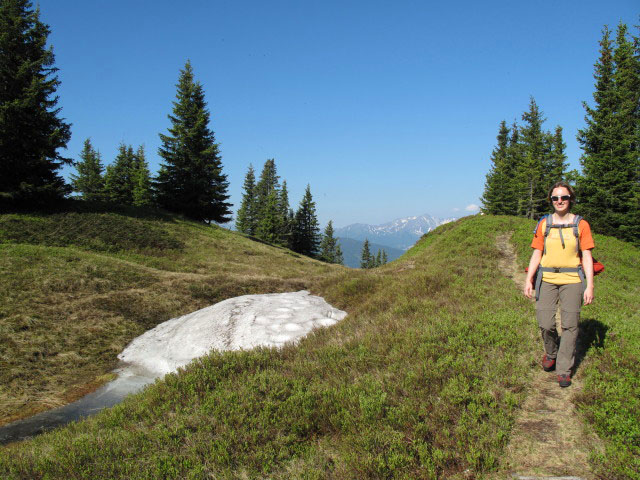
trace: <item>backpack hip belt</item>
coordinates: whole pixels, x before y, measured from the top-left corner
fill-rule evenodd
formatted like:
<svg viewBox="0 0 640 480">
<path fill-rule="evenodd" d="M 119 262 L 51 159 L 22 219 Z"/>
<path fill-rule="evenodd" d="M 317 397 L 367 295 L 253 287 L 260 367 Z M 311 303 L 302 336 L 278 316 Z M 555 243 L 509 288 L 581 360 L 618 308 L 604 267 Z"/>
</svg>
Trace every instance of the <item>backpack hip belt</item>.
<svg viewBox="0 0 640 480">
<path fill-rule="evenodd" d="M 556 268 L 558 267 L 545 267 L 539 266 L 536 272 L 535 288 L 536 296 L 536 300 L 539 300 L 541 286 L 543 274 L 544 272 L 559 273 L 577 273 L 582 283 L 583 291 L 586 289 L 586 277 L 583 269 L 581 264 L 580 266 L 576 267 Z"/>
</svg>

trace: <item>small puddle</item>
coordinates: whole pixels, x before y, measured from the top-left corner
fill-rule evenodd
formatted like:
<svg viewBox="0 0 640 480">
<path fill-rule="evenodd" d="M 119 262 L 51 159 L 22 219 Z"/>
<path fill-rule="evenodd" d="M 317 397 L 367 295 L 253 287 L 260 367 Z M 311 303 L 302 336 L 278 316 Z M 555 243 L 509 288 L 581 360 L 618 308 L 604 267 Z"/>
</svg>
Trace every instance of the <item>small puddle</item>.
<svg viewBox="0 0 640 480">
<path fill-rule="evenodd" d="M 46 411 L 25 419 L 16 421 L 0 427 L 0 444 L 4 444 L 24 440 L 29 438 L 95 414 L 105 408 L 111 407 L 119 403 L 129 394 L 137 392 L 156 380 L 152 376 L 132 373 L 127 366 L 114 371 L 119 377 L 76 401 L 58 408 Z"/>
</svg>

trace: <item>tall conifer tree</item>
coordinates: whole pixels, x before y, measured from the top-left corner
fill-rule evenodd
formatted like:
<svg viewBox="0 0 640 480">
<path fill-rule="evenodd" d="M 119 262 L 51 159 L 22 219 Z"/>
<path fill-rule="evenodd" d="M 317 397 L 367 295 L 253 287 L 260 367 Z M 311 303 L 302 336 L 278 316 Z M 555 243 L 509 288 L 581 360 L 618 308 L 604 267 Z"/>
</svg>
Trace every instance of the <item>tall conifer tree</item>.
<svg viewBox="0 0 640 480">
<path fill-rule="evenodd" d="M 256 196 L 255 173 L 252 165 L 250 165 L 245 178 L 243 187 L 244 191 L 241 205 L 237 214 L 236 229 L 241 232 L 252 236 L 256 235 L 258 223 L 257 200 Z"/>
<path fill-rule="evenodd" d="M 567 170 L 568 165 L 567 162 L 567 157 L 565 153 L 566 145 L 563 139 L 563 135 L 562 134 L 563 130 L 561 126 L 557 126 L 553 135 L 550 139 L 551 145 L 550 149 L 551 153 L 549 168 L 549 178 L 547 182 L 549 188 L 558 181 L 562 180 L 566 180 Z"/>
<path fill-rule="evenodd" d="M 208 128 L 210 117 L 202 85 L 195 81 L 191 64 L 188 60 L 179 76 L 176 99 L 173 103 L 173 114 L 169 116 L 171 124 L 167 135 L 160 134 L 162 145 L 158 151 L 164 162 L 161 166 L 155 184 L 158 204 L 168 210 L 183 214 L 193 219 L 223 223 L 230 221 L 230 208 L 227 177 L 222 171 L 222 164 L 214 133 Z"/>
<path fill-rule="evenodd" d="M 282 218 L 279 209 L 279 199 L 277 190 L 272 190 L 267 197 L 266 203 L 262 208 L 257 228 L 257 237 L 267 242 L 274 244 L 281 244 Z"/>
<path fill-rule="evenodd" d="M 316 207 L 311 194 L 310 185 L 307 185 L 305 192 L 295 216 L 295 224 L 293 234 L 293 250 L 302 254 L 313 257 L 317 255 L 320 243 L 320 231 L 316 214 Z"/>
<path fill-rule="evenodd" d="M 482 212 L 490 214 L 502 214 L 507 213 L 505 209 L 513 207 L 513 201 L 511 193 L 512 171 L 508 156 L 509 129 L 504 120 L 500 124 L 497 139 L 497 145 L 494 149 L 491 156 L 492 167 L 486 178 L 484 192 L 481 199 L 483 205 Z"/>
<path fill-rule="evenodd" d="M 589 220 L 595 231 L 612 235 L 640 244 L 640 184 L 639 131 L 640 62 L 632 44 L 627 38 L 626 25 L 620 24 L 617 31 L 615 50 L 608 27 L 604 28 L 600 46 L 600 57 L 595 66 L 595 77 L 594 108 L 584 103 L 586 127 L 579 131 L 578 138 L 583 150 L 581 159 L 582 173 L 578 180 L 578 211 Z"/>
<path fill-rule="evenodd" d="M 521 131 L 523 146 L 523 152 L 522 163 L 518 165 L 516 172 L 517 189 L 519 202 L 519 214 L 531 219 L 537 218 L 548 211 L 547 188 L 547 179 L 548 163 L 550 155 L 550 149 L 548 138 L 542 130 L 542 125 L 545 119 L 532 96 L 530 100 L 529 110 L 523 113 L 522 119 L 525 123 Z"/>
<path fill-rule="evenodd" d="M 338 240 L 334 236 L 334 231 L 332 221 L 329 221 L 325 229 L 320 248 L 320 260 L 330 263 L 343 264 L 343 254 Z"/>
<path fill-rule="evenodd" d="M 73 174 L 70 175 L 72 183 L 73 190 L 79 193 L 82 199 L 89 201 L 98 201 L 103 200 L 104 182 L 103 174 L 104 170 L 99 152 L 95 150 L 91 143 L 90 139 L 86 139 L 80 156 L 80 160 L 76 164 L 77 175 Z"/>
<path fill-rule="evenodd" d="M 54 56 L 52 47 L 46 48 L 47 38 L 50 32 L 49 27 L 39 20 L 39 10 L 33 10 L 32 3 L 27 0 L 2 0 L 0 6 L 0 202 L 44 204 L 61 198 L 72 191 L 57 172 L 63 164 L 71 164 L 72 160 L 58 155 L 58 149 L 65 148 L 70 138 L 70 125 L 60 118 L 60 108 L 56 107 L 59 98 L 55 94 L 60 83 L 56 75 L 58 69 L 54 67 Z"/>
<path fill-rule="evenodd" d="M 136 206 L 149 206 L 153 204 L 153 200 L 151 186 L 151 176 L 146 158 L 144 146 L 140 145 L 133 157 L 132 168 L 132 204 Z"/>
<path fill-rule="evenodd" d="M 370 249 L 370 245 L 368 239 L 365 239 L 361 252 L 361 257 L 360 268 L 365 269 L 371 268 L 372 256 Z"/>
<path fill-rule="evenodd" d="M 104 199 L 110 202 L 122 205 L 133 205 L 133 193 L 135 185 L 135 173 L 136 161 L 132 146 L 121 144 L 116 158 L 113 163 L 107 166 L 104 183 Z"/>
<path fill-rule="evenodd" d="M 277 170 L 274 159 L 267 159 L 265 162 L 255 189 L 256 193 L 257 208 L 259 212 L 264 208 L 267 203 L 267 199 L 272 192 L 278 192 L 280 188 L 279 177 L 277 174 Z"/>
<path fill-rule="evenodd" d="M 279 214 L 281 218 L 280 223 L 281 227 L 280 238 L 280 243 L 284 246 L 289 246 L 291 242 L 291 238 L 293 234 L 293 224 L 290 206 L 289 203 L 288 190 L 286 180 L 283 180 L 279 194 L 278 205 Z"/>
</svg>

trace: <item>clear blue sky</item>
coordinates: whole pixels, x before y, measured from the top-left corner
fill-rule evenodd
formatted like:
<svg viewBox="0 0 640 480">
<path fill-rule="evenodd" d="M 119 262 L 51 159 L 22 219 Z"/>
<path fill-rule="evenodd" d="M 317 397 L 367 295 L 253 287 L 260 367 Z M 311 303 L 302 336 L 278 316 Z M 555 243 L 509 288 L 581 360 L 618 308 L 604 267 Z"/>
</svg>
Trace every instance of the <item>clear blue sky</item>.
<svg viewBox="0 0 640 480">
<path fill-rule="evenodd" d="M 58 90 L 63 117 L 74 125 L 66 154 L 76 160 L 88 136 L 106 164 L 113 162 L 119 144 L 145 145 L 152 173 L 158 169 L 159 133 L 166 133 L 180 69 L 190 58 L 197 80 L 203 84 L 211 115 L 211 127 L 219 143 L 234 210 L 240 205 L 243 179 L 251 162 L 259 173 L 266 158 L 275 158 L 280 176 L 288 182 L 292 207 L 296 208 L 309 182 L 322 226 L 331 218 L 338 227 L 358 222 L 378 224 L 400 217 L 425 213 L 441 217 L 464 215 L 466 206 L 478 205 L 500 121 L 519 119 L 533 95 L 546 117 L 545 129 L 563 126 L 570 166 L 579 167 L 580 150 L 575 136 L 584 125 L 582 101 L 592 101 L 593 69 L 604 24 L 614 28 L 621 20 L 631 28 L 640 22 L 637 0 L 445 2 L 409 1 L 260 1 L 40 0 L 41 19 L 49 25 L 61 86 Z"/>
</svg>

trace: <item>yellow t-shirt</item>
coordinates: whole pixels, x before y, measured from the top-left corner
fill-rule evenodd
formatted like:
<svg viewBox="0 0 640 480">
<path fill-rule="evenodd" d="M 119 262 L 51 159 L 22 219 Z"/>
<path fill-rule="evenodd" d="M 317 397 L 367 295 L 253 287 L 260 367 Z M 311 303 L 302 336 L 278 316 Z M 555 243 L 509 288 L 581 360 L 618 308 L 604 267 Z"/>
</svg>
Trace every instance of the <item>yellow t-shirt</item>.
<svg viewBox="0 0 640 480">
<path fill-rule="evenodd" d="M 548 236 L 546 240 L 546 251 L 543 255 L 540 263 L 542 267 L 571 268 L 577 267 L 581 264 L 581 260 L 576 248 L 576 238 L 574 234 L 573 227 L 565 228 L 551 228 Z M 575 283 L 580 283 L 581 280 L 577 272 L 564 272 L 560 273 L 550 272 L 543 272 L 543 281 L 553 284 L 559 285 Z M 580 250 L 590 249 L 594 248 L 594 244 L 589 224 L 583 218 L 578 225 Z M 544 236 L 548 217 L 540 222 L 534 236 L 532 247 L 540 250 L 544 250 Z M 564 249 L 561 241 L 564 240 Z"/>
</svg>

